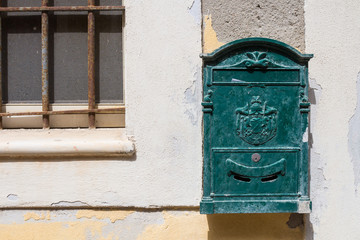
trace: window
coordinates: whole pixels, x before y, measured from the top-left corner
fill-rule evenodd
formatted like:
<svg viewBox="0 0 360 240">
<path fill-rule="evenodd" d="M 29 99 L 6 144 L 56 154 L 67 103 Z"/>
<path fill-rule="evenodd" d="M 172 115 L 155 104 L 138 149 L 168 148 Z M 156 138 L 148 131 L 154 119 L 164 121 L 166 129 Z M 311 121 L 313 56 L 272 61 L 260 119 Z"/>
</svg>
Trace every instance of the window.
<svg viewBox="0 0 360 240">
<path fill-rule="evenodd" d="M 4 128 L 25 128 L 91 127 L 124 127 L 123 89 L 122 80 L 122 23 L 124 8 L 119 0 L 2 0 L 0 9 L 1 15 L 1 87 L 0 91 L 2 102 L 0 117 Z"/>
</svg>

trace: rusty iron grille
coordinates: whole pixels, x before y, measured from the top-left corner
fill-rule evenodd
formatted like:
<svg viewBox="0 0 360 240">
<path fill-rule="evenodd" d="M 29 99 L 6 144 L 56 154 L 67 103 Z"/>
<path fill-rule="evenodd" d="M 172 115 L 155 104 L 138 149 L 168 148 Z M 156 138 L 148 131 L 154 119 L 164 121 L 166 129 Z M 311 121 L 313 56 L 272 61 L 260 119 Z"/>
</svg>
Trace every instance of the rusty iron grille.
<svg viewBox="0 0 360 240">
<path fill-rule="evenodd" d="M 99 6 L 95 5 L 95 0 L 88 0 L 88 6 L 49 6 L 49 0 L 41 0 L 41 7 L 2 7 L 1 0 L 0 1 L 0 13 L 9 12 L 41 12 L 41 61 L 42 69 L 41 73 L 42 91 L 42 111 L 36 112 L 15 112 L 17 113 L 0 112 L 0 128 L 2 130 L 2 117 L 11 116 L 42 115 L 43 126 L 44 130 L 50 128 L 49 115 L 70 114 L 88 114 L 88 124 L 89 128 L 95 128 L 95 114 L 114 114 L 125 113 L 125 108 L 122 106 L 114 108 L 97 109 L 95 102 L 95 38 L 95 16 L 94 12 L 99 11 L 118 11 L 125 12 L 125 6 Z M 71 110 L 51 111 L 49 105 L 49 72 L 48 74 L 49 64 L 48 42 L 49 36 L 49 12 L 54 12 L 57 11 L 70 11 L 72 12 L 87 11 L 88 21 L 87 41 L 88 45 L 88 109 L 76 110 Z M 1 78 L 1 73 L 0 76 L 0 99 L 2 99 Z M 1 14 L 0 17 L 0 35 L 2 31 L 1 26 Z M 2 108 L 2 101 L 0 101 L 0 111 Z M 0 70 L 1 68 L 1 58 L 0 60 Z M 1 40 L 0 42 L 0 51 L 1 49 Z"/>
</svg>

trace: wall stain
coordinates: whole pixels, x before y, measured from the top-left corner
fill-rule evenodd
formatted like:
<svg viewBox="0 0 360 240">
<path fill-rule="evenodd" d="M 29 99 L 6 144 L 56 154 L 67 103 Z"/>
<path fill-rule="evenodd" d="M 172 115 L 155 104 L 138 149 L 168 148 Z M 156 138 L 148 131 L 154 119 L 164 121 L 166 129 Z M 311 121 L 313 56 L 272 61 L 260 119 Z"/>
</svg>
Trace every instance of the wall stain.
<svg viewBox="0 0 360 240">
<path fill-rule="evenodd" d="M 303 214 L 293 213 L 290 216 L 288 222 L 287 220 L 287 224 L 289 227 L 290 228 L 303 227 L 304 225 L 304 223 Z"/>
</svg>

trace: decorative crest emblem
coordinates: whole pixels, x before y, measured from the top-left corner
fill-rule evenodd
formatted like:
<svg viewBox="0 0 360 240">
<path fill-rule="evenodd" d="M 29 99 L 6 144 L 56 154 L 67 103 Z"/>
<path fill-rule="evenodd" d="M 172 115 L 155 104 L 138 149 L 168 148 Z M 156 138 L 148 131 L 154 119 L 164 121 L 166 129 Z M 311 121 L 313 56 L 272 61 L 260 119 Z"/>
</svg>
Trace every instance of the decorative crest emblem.
<svg viewBox="0 0 360 240">
<path fill-rule="evenodd" d="M 259 52 L 255 51 L 256 52 L 250 52 L 246 53 L 246 56 L 249 58 L 244 61 L 246 67 L 249 68 L 266 68 L 268 67 L 270 62 L 269 61 L 266 57 L 267 57 L 267 54 L 263 52 Z"/>
<path fill-rule="evenodd" d="M 267 102 L 262 103 L 259 96 L 253 96 L 251 100 L 250 105 L 247 102 L 246 106 L 236 109 L 237 129 L 237 134 L 245 141 L 251 144 L 256 145 L 260 145 L 268 141 L 273 138 L 276 134 L 277 130 L 277 109 L 269 106 L 267 106 Z"/>
</svg>

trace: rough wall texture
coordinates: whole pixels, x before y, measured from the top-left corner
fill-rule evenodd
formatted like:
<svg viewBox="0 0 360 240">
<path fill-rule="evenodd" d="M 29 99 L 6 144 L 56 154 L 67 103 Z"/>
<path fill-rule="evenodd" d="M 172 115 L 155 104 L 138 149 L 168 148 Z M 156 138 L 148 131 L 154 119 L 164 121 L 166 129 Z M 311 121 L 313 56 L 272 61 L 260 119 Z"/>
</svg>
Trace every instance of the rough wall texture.
<svg viewBox="0 0 360 240">
<path fill-rule="evenodd" d="M 125 103 L 128 110 L 126 116 L 126 127 L 129 135 L 133 135 L 136 141 L 136 161 L 127 163 L 127 167 L 120 169 L 124 177 L 122 182 L 117 182 L 119 192 L 124 198 L 126 205 L 133 205 L 147 207 L 151 205 L 198 205 L 200 200 L 202 172 L 201 101 L 202 94 L 201 85 L 201 60 L 198 56 L 201 52 L 201 21 L 200 0 L 193 0 L 179 1 L 175 0 L 143 1 L 129 1 L 124 2 L 127 7 L 124 44 L 125 78 Z"/>
<path fill-rule="evenodd" d="M 358 188 L 359 162 L 359 129 L 360 119 L 358 115 L 357 97 L 359 93 L 357 89 L 357 82 L 360 69 L 360 5 L 358 0 L 341 1 L 337 0 L 305 0 L 306 52 L 314 54 L 314 58 L 310 61 L 309 70 L 310 77 L 317 86 L 315 104 L 316 111 L 314 116 L 313 107 L 311 114 L 312 119 L 311 128 L 312 141 L 311 162 L 311 177 L 310 186 L 313 209 L 309 219 L 309 225 L 307 238 L 318 240 L 353 239 L 359 239 L 360 211 Z"/>
<path fill-rule="evenodd" d="M 282 41 L 302 51 L 305 49 L 304 20 L 304 0 L 279 0 L 275 1 L 271 0 L 229 0 L 225 1 L 211 0 L 203 0 L 203 14 L 205 18 L 211 15 L 212 26 L 216 33 L 219 41 L 225 43 L 241 38 L 256 37 L 262 37 L 271 38 Z M 208 23 L 205 23 L 205 29 Z"/>
</svg>

